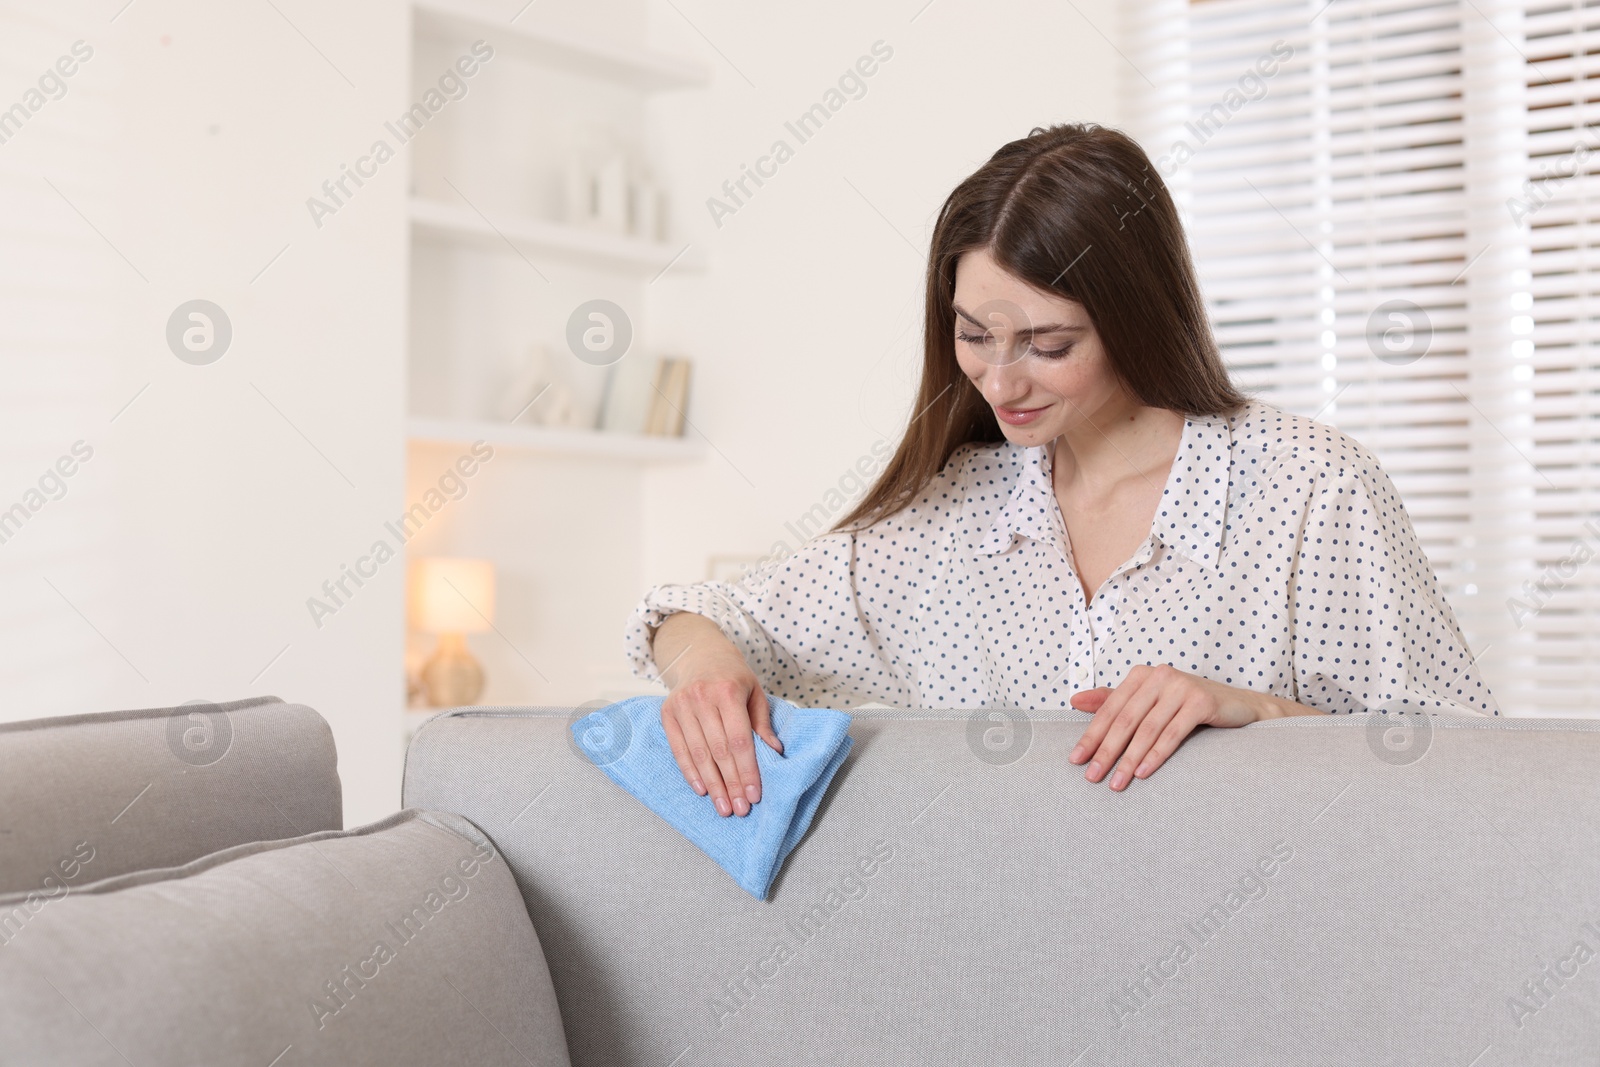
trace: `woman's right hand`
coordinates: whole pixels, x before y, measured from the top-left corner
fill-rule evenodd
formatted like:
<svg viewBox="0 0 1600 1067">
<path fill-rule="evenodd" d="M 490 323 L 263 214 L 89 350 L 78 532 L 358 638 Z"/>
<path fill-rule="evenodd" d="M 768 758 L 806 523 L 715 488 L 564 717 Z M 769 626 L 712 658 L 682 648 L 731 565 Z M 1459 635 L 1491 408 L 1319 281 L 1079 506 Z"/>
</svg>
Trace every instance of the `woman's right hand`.
<svg viewBox="0 0 1600 1067">
<path fill-rule="evenodd" d="M 762 795 L 752 731 L 778 752 L 783 749 L 771 725 L 769 703 L 754 672 L 731 645 L 726 653 L 701 658 L 678 677 L 661 708 L 663 726 L 680 771 L 699 796 L 710 795 L 720 816 L 746 815 Z"/>
</svg>

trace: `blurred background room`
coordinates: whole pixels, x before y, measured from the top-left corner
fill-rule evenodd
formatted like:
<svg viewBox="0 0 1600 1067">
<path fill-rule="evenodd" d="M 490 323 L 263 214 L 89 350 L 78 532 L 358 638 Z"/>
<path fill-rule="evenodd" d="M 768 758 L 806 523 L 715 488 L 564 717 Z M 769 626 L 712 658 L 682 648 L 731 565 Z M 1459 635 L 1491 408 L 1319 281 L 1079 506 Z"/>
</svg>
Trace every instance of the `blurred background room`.
<svg viewBox="0 0 1600 1067">
<path fill-rule="evenodd" d="M 833 0 L 801 5 L 704 0 L 58 0 L 5 0 L 0 23 L 0 717 L 16 719 L 274 694 L 320 710 L 335 730 L 348 826 L 394 810 L 405 738 L 433 704 L 576 704 L 662 690 L 629 674 L 622 624 L 649 584 L 723 577 L 824 530 L 862 493 L 906 424 L 920 368 L 925 252 L 948 191 L 1003 144 L 1053 122 L 1095 121 L 1136 135 L 1180 202 L 1223 353 L 1248 392 L 1339 426 L 1374 450 L 1393 477 L 1499 705 L 1510 715 L 1590 715 L 1600 670 L 1600 586 L 1593 566 L 1600 408 L 1590 136 L 1600 9 L 1570 3 L 1214 0 Z"/>
</svg>

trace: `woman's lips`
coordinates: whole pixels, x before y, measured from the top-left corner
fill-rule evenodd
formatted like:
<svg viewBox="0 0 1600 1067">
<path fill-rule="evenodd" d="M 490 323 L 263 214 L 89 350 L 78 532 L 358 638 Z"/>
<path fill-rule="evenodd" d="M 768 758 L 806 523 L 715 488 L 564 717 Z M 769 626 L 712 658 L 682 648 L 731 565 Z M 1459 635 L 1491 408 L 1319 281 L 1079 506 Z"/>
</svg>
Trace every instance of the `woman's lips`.
<svg viewBox="0 0 1600 1067">
<path fill-rule="evenodd" d="M 996 406 L 995 410 L 998 418 L 1010 424 L 1021 425 L 1034 421 L 1049 405 L 1028 409 L 1010 409 Z"/>
</svg>

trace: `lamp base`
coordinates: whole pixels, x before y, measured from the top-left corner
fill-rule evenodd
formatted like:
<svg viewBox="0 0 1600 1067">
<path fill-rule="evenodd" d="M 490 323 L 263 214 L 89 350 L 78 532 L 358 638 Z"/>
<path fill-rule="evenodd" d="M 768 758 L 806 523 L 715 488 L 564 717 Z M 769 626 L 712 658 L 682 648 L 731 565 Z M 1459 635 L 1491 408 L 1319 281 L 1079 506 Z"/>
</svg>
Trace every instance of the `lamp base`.
<svg viewBox="0 0 1600 1067">
<path fill-rule="evenodd" d="M 439 638 L 438 648 L 421 669 L 421 678 L 428 705 L 439 708 L 474 704 L 482 694 L 485 678 L 483 669 L 468 649 L 462 633 L 442 633 Z"/>
</svg>

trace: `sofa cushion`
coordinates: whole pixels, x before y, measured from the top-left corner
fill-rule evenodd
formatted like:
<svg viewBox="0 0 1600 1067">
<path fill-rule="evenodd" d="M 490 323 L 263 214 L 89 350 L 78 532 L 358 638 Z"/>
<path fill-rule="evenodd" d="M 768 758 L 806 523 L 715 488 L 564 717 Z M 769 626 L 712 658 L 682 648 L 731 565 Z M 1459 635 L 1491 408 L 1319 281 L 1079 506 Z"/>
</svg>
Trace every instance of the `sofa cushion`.
<svg viewBox="0 0 1600 1067">
<path fill-rule="evenodd" d="M 407 810 L 363 828 L 230 848 L 177 868 L 128 874 L 32 900 L 18 893 L 0 899 L 0 1002 L 0 1046 L 6 1062 L 74 1065 L 125 1064 L 509 1064 L 563 1067 L 569 1062 L 544 955 L 511 876 L 489 839 L 461 817 Z"/>
<path fill-rule="evenodd" d="M 175 866 L 230 846 L 342 828 L 342 803 L 332 734 L 325 720 L 312 708 L 268 696 L 215 704 L 196 702 L 175 707 L 79 715 L 0 723 L 0 892 L 45 891 L 148 868 Z"/>
<path fill-rule="evenodd" d="M 462 813 L 492 836 L 516 876 L 548 956 L 574 1065 L 584 1067 L 791 1063 L 894 1064 L 1535 1064 L 1592 1064 L 1600 1042 L 1600 846 L 1600 721 L 1406 715 L 1303 716 L 1193 734 L 1156 774 L 1115 793 L 1066 759 L 1091 715 L 1069 711 L 988 718 L 969 712 L 853 711 L 854 748 L 765 903 L 750 899 L 706 856 L 574 750 L 567 724 L 590 708 L 461 711 L 431 720 L 407 752 L 404 802 Z"/>
</svg>

